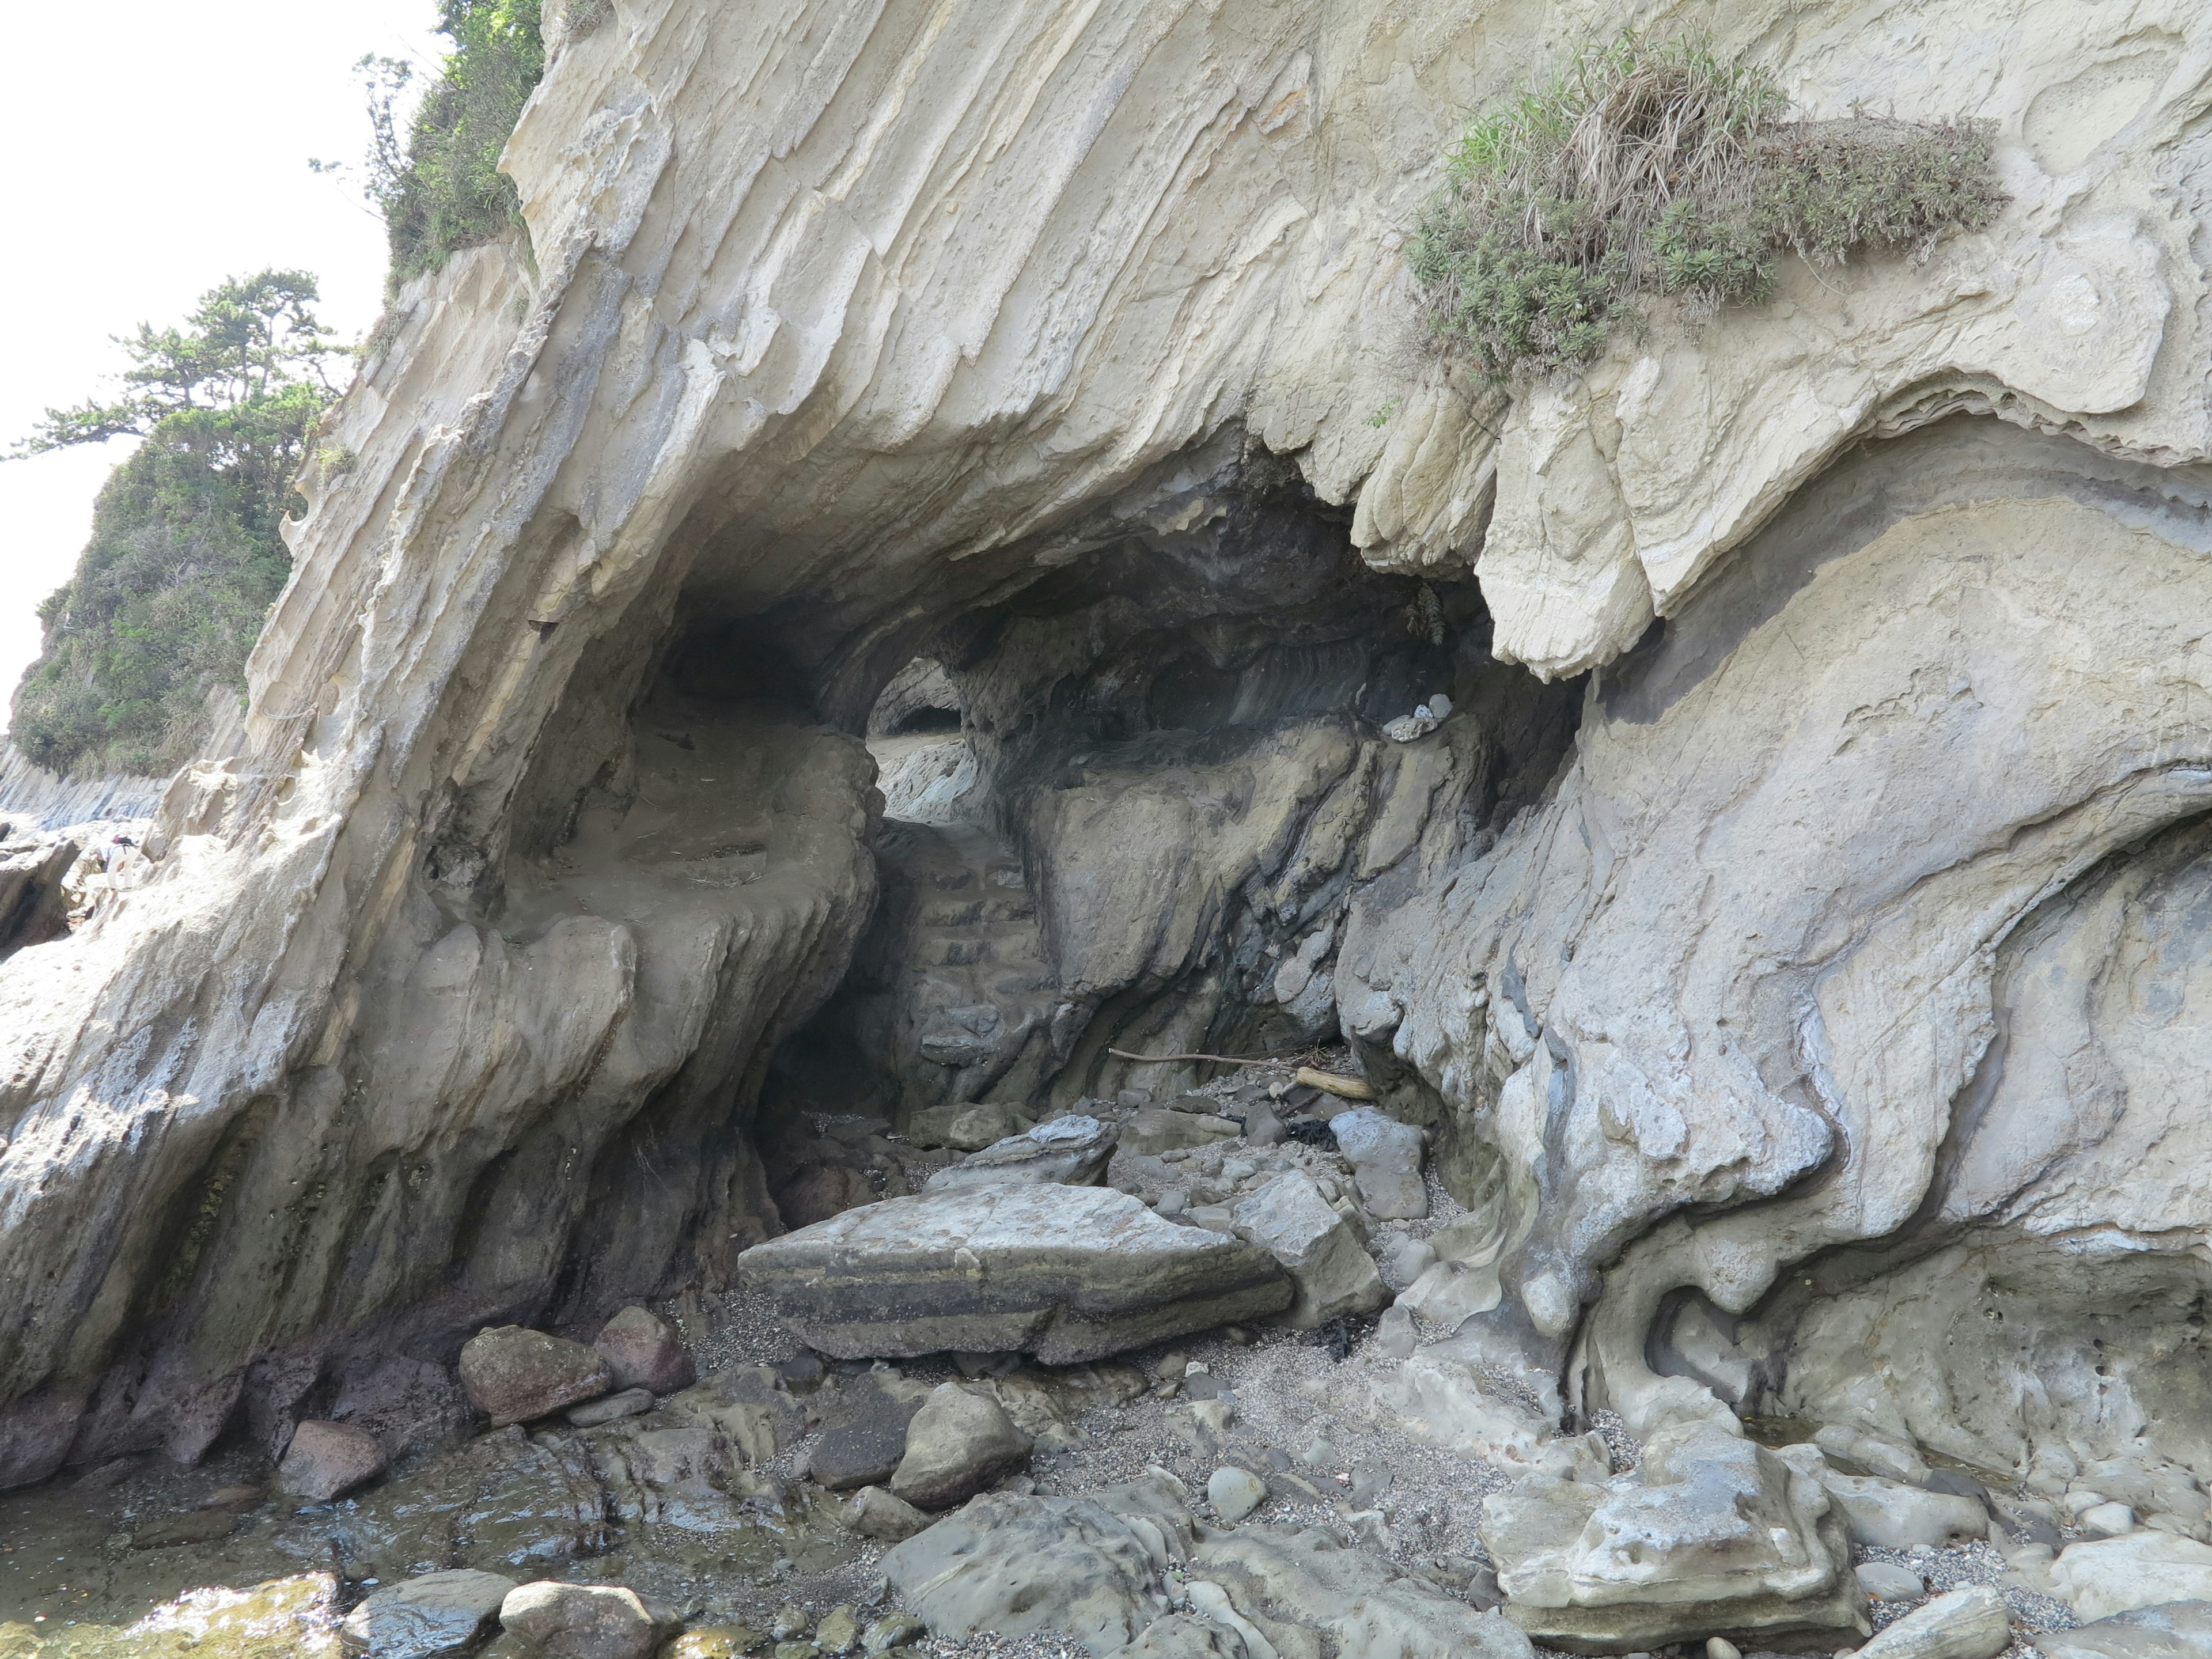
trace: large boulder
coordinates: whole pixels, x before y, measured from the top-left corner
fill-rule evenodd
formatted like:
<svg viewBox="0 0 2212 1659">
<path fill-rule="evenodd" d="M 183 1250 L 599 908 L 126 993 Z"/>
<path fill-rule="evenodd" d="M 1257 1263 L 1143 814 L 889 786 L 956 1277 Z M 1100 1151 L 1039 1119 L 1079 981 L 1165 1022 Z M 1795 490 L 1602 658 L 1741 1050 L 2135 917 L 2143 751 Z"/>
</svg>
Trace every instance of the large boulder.
<svg viewBox="0 0 2212 1659">
<path fill-rule="evenodd" d="M 911 1144 L 922 1149 L 945 1147 L 964 1152 L 981 1152 L 1000 1140 L 1021 1134 L 1032 1127 L 1030 1120 L 1009 1106 L 988 1103 L 970 1104 L 956 1102 L 914 1112 L 906 1121 L 905 1133 Z"/>
<path fill-rule="evenodd" d="M 1344 1218 L 1328 1202 L 1309 1175 L 1295 1171 L 1277 1177 L 1235 1206 L 1231 1212 L 1237 1235 L 1268 1250 L 1288 1273 L 1295 1288 L 1292 1303 L 1277 1319 L 1295 1328 L 1313 1329 L 1341 1315 L 1364 1315 L 1382 1305 L 1389 1297 L 1376 1264 Z"/>
<path fill-rule="evenodd" d="M 340 1639 L 348 1653 L 364 1655 L 369 1659 L 434 1659 L 465 1652 L 497 1617 L 506 1596 L 516 1588 L 515 1581 L 504 1576 L 468 1569 L 454 1569 L 431 1573 L 374 1590 L 348 1614 L 340 1629 Z"/>
<path fill-rule="evenodd" d="M 673 1328 L 640 1305 L 622 1310 L 603 1327 L 592 1346 L 605 1361 L 612 1373 L 611 1387 L 619 1389 L 646 1388 L 656 1395 L 670 1395 L 690 1387 L 696 1379 L 696 1364 Z"/>
<path fill-rule="evenodd" d="M 1409 1577 L 1389 1561 L 1344 1545 L 1321 1529 L 1253 1525 L 1209 1534 L 1188 1566 L 1187 1585 L 1193 1609 L 1228 1627 L 1256 1634 L 1278 1655 L 1334 1653 L 1365 1659 L 1534 1659 L 1529 1636 L 1495 1613 L 1478 1613 L 1465 1603 Z M 1248 1638 L 1248 1654 L 1266 1650 Z"/>
<path fill-rule="evenodd" d="M 557 1659 L 646 1659 L 654 1648 L 655 1623 L 635 1593 L 626 1588 L 541 1581 L 520 1586 L 507 1595 L 499 1611 L 502 1628 Z"/>
<path fill-rule="evenodd" d="M 957 1504 L 1026 1466 L 1035 1443 L 1030 1436 L 1017 1427 L 998 1400 L 948 1382 L 935 1389 L 908 1424 L 902 1457 L 889 1484 L 894 1495 L 924 1510 L 941 1510 Z"/>
<path fill-rule="evenodd" d="M 2166 1603 L 2189 1601 L 2212 1601 L 2212 1546 L 2161 1531 L 2144 1530 L 2114 1538 L 2074 1543 L 2061 1552 L 2049 1571 L 2055 1595 L 2084 1621 L 2099 1621 L 2115 1614 Z"/>
<path fill-rule="evenodd" d="M 277 1485 L 288 1494 L 307 1503 L 325 1503 L 374 1477 L 386 1468 L 386 1457 L 376 1439 L 365 1430 L 351 1424 L 313 1420 L 299 1423 L 277 1471 Z"/>
<path fill-rule="evenodd" d="M 1980 1503 L 1964 1496 L 1936 1492 L 1878 1476 L 1851 1476 L 1821 1468 L 1818 1477 L 1844 1515 L 1854 1543 L 1886 1547 L 1942 1547 L 1955 1537 L 1978 1538 L 1986 1534 L 1988 1512 Z"/>
<path fill-rule="evenodd" d="M 1723 1634 L 1746 1648 L 1770 1648 L 1778 1640 L 1838 1646 L 1870 1632 L 1865 1595 L 1853 1574 L 1844 1525 L 1815 1474 L 1748 1441 L 1731 1418 L 1708 1417 L 1665 1422 L 1648 1437 L 1641 1465 L 1632 1474 L 1604 1479 L 1581 1468 L 1533 1474 L 1484 1500 L 1481 1535 L 1497 1565 L 1510 1618 L 1544 1644 L 1589 1654 L 1647 1650 L 1682 1640 Z"/>
<path fill-rule="evenodd" d="M 342 1653 L 335 1576 L 319 1571 L 234 1589 L 217 1585 L 192 1589 L 154 1608 L 135 1624 L 113 1632 L 81 1629 L 75 1640 L 64 1634 L 39 1640 L 29 1636 L 38 1626 L 9 1624 L 9 1655 L 146 1656 L 190 1654 L 196 1659 L 337 1659 Z"/>
<path fill-rule="evenodd" d="M 983 1632 L 1010 1638 L 1036 1635 L 1063 1639 L 1101 1656 L 1126 1647 L 1170 1610 L 1160 1581 L 1164 1569 L 1188 1559 L 1194 1539 L 1186 1493 L 1170 1477 L 1156 1471 L 1143 1479 L 1075 1498 L 985 1495 L 884 1554 L 881 1569 L 902 1603 L 924 1620 L 933 1636 L 957 1640 Z"/>
<path fill-rule="evenodd" d="M 1858 1650 L 1862 1659 L 1994 1659 L 2012 1644 L 2009 1614 L 1998 1591 L 1989 1585 L 1973 1584 L 1940 1595 L 1888 1626 Z"/>
<path fill-rule="evenodd" d="M 1081 1186 L 1094 1185 L 1102 1181 L 1116 1146 L 1119 1133 L 1114 1127 L 1086 1115 L 1051 1120 L 1024 1133 L 999 1140 L 955 1164 L 929 1176 L 923 1184 L 925 1192 L 952 1191 L 991 1185 L 1028 1182 Z"/>
<path fill-rule="evenodd" d="M 1281 1311 L 1292 1300 L 1292 1285 L 1269 1254 L 1246 1242 L 1163 1221 L 1132 1195 L 1102 1188 L 1014 1184 L 892 1200 L 860 1208 L 744 1251 L 737 1264 L 744 1285 L 770 1297 L 782 1320 L 817 1351 L 844 1358 L 915 1356 L 939 1352 L 1030 1352 L 1048 1364 L 1074 1364 L 1197 1330 Z"/>
<path fill-rule="evenodd" d="M 9 839 L 7 827 L 0 824 L 0 960 L 21 948 L 61 938 L 67 933 L 69 902 L 63 882 L 78 859 L 79 847 L 76 840 L 37 838 Z"/>
<path fill-rule="evenodd" d="M 463 1346 L 459 1362 L 460 1381 L 471 1403 L 490 1416 L 495 1429 L 532 1419 L 611 1391 L 614 1372 L 605 1358 L 584 1345 L 519 1326 L 487 1328 Z"/>
</svg>

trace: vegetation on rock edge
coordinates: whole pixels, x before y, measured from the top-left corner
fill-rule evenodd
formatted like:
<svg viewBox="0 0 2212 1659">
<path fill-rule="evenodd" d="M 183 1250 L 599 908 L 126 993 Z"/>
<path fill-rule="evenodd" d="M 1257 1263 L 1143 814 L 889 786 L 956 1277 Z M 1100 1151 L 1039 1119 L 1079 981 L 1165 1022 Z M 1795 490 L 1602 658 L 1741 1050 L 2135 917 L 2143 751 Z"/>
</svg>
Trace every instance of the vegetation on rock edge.
<svg viewBox="0 0 2212 1659">
<path fill-rule="evenodd" d="M 371 56 L 359 65 L 368 81 L 372 135 L 365 193 L 386 221 L 391 253 L 388 282 L 392 285 L 441 266 L 452 253 L 523 229 L 519 197 L 512 181 L 498 171 L 499 157 L 544 68 L 540 0 L 445 0 L 438 27 L 453 45 L 415 113 L 402 144 L 395 105 L 414 73 L 406 64 Z"/>
<path fill-rule="evenodd" d="M 110 476 L 95 502 L 94 532 L 70 580 L 40 605 L 44 650 L 14 692 L 9 738 L 32 761 L 55 772 L 160 774 L 182 763 L 205 737 L 211 696 L 242 689 L 244 664 L 290 568 L 280 530 L 301 454 L 334 393 L 327 372 L 340 356 L 314 315 L 317 283 L 302 271 L 266 271 L 226 282 L 204 296 L 185 327 L 157 331 L 147 325 L 120 342 L 131 362 L 117 399 L 56 411 L 13 453 L 21 456 L 135 434 L 144 441 Z"/>
<path fill-rule="evenodd" d="M 1722 63 L 1697 44 L 1660 45 L 1632 34 L 1583 51 L 1545 88 L 1527 91 L 1468 126 L 1449 157 L 1449 183 L 1419 224 L 1411 260 L 1438 333 L 1495 381 L 1566 368 L 1594 358 L 1616 325 L 1642 322 L 1640 299 L 1674 295 L 1693 314 L 1770 298 L 1785 252 L 1832 264 L 1855 251 L 1909 248 L 1922 255 L 1945 231 L 1985 227 L 2005 199 L 1994 174 L 1990 131 L 1985 124 L 1925 125 L 1863 117 L 1832 121 L 1785 120 L 1787 102 L 1766 71 Z"/>
</svg>

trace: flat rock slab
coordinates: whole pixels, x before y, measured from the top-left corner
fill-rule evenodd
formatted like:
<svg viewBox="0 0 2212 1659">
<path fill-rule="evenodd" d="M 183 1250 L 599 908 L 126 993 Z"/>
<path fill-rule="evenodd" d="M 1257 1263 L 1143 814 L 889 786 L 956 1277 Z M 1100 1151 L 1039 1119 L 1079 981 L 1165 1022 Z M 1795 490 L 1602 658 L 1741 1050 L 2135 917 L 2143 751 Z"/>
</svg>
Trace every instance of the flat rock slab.
<svg viewBox="0 0 2212 1659">
<path fill-rule="evenodd" d="M 909 1357 L 947 1351 L 1030 1353 L 1048 1364 L 1075 1364 L 1224 1323 L 1271 1315 L 1290 1304 L 1293 1286 L 1269 1252 L 1243 1241 L 1161 1220 L 1138 1199 L 1113 1189 L 1021 1184 L 896 1199 L 854 1209 L 745 1251 L 738 1261 L 742 1282 L 774 1299 L 781 1319 L 815 1349 L 840 1358 Z"/>
<path fill-rule="evenodd" d="M 1025 1133 L 1002 1139 L 927 1177 L 923 1190 L 933 1193 L 991 1185 L 1024 1182 L 1085 1186 L 1101 1182 L 1117 1145 L 1117 1128 L 1089 1116 L 1072 1116 L 1041 1124 Z"/>
</svg>

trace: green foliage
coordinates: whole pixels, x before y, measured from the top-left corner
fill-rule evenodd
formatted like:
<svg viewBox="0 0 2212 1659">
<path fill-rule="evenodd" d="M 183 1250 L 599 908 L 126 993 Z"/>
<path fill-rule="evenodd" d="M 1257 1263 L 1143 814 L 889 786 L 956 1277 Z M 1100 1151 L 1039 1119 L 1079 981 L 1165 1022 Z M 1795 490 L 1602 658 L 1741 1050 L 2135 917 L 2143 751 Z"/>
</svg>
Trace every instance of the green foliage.
<svg viewBox="0 0 2212 1659">
<path fill-rule="evenodd" d="M 368 194 L 386 219 L 392 254 L 390 278 L 395 283 L 441 266 L 453 251 L 497 239 L 523 227 L 514 183 L 496 170 L 500 155 L 545 65 L 538 0 L 446 0 L 439 27 L 454 45 L 414 117 L 403 152 L 393 108 L 412 73 L 406 65 L 373 57 L 360 65 L 368 81 L 372 130 Z"/>
<path fill-rule="evenodd" d="M 1471 124 L 1449 156 L 1449 185 L 1421 221 L 1411 259 L 1438 331 L 1495 380 L 1561 368 L 1593 358 L 1617 324 L 1643 322 L 1642 297 L 1674 295 L 1694 314 L 1771 298 L 1784 252 L 1832 264 L 1860 249 L 1925 248 L 1947 230 L 1985 226 L 2004 199 L 1995 181 L 1989 130 L 1981 125 L 1925 125 L 1891 120 L 1784 121 L 1785 100 L 1764 71 L 1721 63 L 1699 45 L 1659 46 L 1633 34 L 1583 51 L 1545 88 L 1528 91 Z"/>
<path fill-rule="evenodd" d="M 15 691 L 9 736 L 33 760 L 54 770 L 161 772 L 180 763 L 204 736 L 210 692 L 243 685 L 243 665 L 290 567 L 278 530 L 302 451 L 334 393 L 325 373 L 340 356 L 314 319 L 315 280 L 301 272 L 264 271 L 211 289 L 183 327 L 156 331 L 148 325 L 119 341 L 132 362 L 116 400 L 49 412 L 37 431 L 12 452 L 20 456 L 131 434 L 144 439 L 137 451 L 112 473 L 95 505 L 94 533 L 70 582 L 43 603 L 44 651 Z"/>
</svg>

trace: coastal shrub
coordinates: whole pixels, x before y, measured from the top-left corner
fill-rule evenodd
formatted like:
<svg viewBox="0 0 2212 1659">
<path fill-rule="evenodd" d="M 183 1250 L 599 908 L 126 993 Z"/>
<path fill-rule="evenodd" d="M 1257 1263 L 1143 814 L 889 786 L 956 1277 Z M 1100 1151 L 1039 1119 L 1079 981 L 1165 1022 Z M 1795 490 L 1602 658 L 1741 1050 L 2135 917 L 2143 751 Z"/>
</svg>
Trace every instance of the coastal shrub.
<svg viewBox="0 0 2212 1659">
<path fill-rule="evenodd" d="M 301 271 L 266 271 L 227 282 L 204 295 L 183 327 L 141 329 L 120 342 L 131 362 L 115 399 L 56 410 L 13 452 L 18 456 L 136 434 L 139 447 L 111 473 L 95 503 L 93 533 L 70 580 L 41 604 L 42 653 L 14 692 L 9 737 L 35 763 L 64 774 L 161 773 L 187 759 L 205 733 L 210 695 L 242 690 L 244 663 L 290 569 L 280 531 L 301 457 L 335 391 L 329 376 L 344 360 L 315 318 L 316 282 Z"/>
<path fill-rule="evenodd" d="M 1946 231 L 1984 227 L 2002 204 L 1986 124 L 1926 125 L 1862 116 L 1832 121 L 1791 120 L 1778 87 L 1763 70 L 1723 63 L 1697 43 L 1658 44 L 1632 34 L 1581 52 L 1545 87 L 1527 90 L 1469 125 L 1449 155 L 1448 185 L 1424 216 L 1413 245 L 1412 264 L 1439 335 L 1494 381 L 1566 368 L 1593 358 L 1617 325 L 1642 325 L 1644 299 L 1672 295 L 1694 316 L 1771 297 L 1785 253 L 1832 264 L 1856 252 L 1905 248 L 1921 255 Z"/>
<path fill-rule="evenodd" d="M 371 55 L 356 65 L 367 84 L 371 130 L 364 192 L 386 222 L 391 258 L 387 281 L 392 286 L 441 266 L 458 249 L 488 242 L 523 228 L 519 198 L 513 182 L 497 170 L 500 155 L 544 68 L 540 0 L 445 0 L 438 27 L 453 45 L 410 120 L 404 123 L 398 112 L 415 70 L 404 62 Z M 335 163 L 314 162 L 319 171 L 343 171 Z"/>
</svg>

